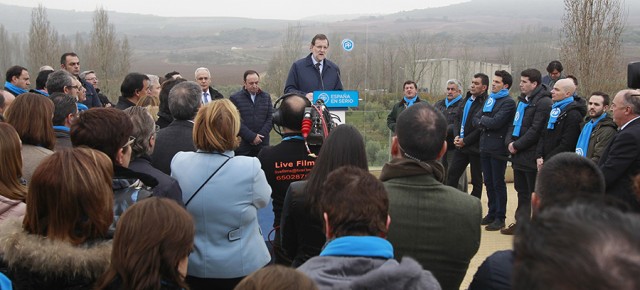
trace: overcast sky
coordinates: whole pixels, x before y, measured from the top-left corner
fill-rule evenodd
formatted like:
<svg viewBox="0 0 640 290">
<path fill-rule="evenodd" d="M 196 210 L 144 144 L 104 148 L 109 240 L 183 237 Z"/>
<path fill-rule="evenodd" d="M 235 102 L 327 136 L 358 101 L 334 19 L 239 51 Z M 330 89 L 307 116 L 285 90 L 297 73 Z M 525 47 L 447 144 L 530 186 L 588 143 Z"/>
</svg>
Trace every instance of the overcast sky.
<svg viewBox="0 0 640 290">
<path fill-rule="evenodd" d="M 470 0 L 397 0 L 393 1 L 385 0 L 350 1 L 340 0 L 306 1 L 280 0 L 219 0 L 215 1 L 197 0 L 164 1 L 120 0 L 19 0 L 0 0 L 0 3 L 21 6 L 34 7 L 41 3 L 48 9 L 57 9 L 87 11 L 92 11 L 101 6 L 110 11 L 157 15 L 162 16 L 221 16 L 254 18 L 295 20 L 306 17 L 319 15 L 364 14 L 388 14 L 402 11 L 443 6 L 468 1 Z"/>
</svg>

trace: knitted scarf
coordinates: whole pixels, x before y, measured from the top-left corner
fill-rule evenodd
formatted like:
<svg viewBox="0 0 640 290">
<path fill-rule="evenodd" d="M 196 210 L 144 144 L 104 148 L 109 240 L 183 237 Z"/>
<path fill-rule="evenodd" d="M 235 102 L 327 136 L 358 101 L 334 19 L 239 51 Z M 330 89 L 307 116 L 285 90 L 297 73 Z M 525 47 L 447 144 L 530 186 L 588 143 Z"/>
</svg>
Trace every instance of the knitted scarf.
<svg viewBox="0 0 640 290">
<path fill-rule="evenodd" d="M 483 112 L 492 112 L 493 109 L 495 104 L 496 100 L 509 96 L 509 90 L 507 89 L 503 89 L 496 93 L 492 92 L 487 99 L 483 108 Z"/>
<path fill-rule="evenodd" d="M 598 122 L 607 116 L 604 112 L 600 117 L 591 120 L 585 124 L 578 139 L 575 152 L 579 155 L 585 157 L 587 156 L 588 145 L 589 145 L 591 134 L 594 128 L 597 126 Z"/>
<path fill-rule="evenodd" d="M 456 103 L 460 100 L 462 99 L 462 95 L 458 95 L 457 97 L 450 101 L 449 100 L 447 97 L 445 100 L 445 104 L 446 108 L 448 108 L 452 105 Z"/>
<path fill-rule="evenodd" d="M 474 101 L 470 96 L 465 104 L 465 105 L 463 113 L 461 126 L 460 131 L 460 138 L 464 138 L 464 130 L 467 118 L 471 107 Z"/>
<path fill-rule="evenodd" d="M 552 105 L 552 109 L 550 113 L 549 121 L 548 122 L 547 129 L 553 130 L 555 128 L 555 124 L 557 121 L 557 119 L 565 109 L 568 105 L 575 101 L 573 96 L 557 102 L 556 102 Z"/>
<path fill-rule="evenodd" d="M 512 136 L 517 137 L 521 136 L 520 135 L 520 131 L 522 126 L 522 121 L 524 116 L 525 110 L 529 105 L 529 104 L 522 101 L 521 100 L 518 104 L 517 110 L 514 119 L 513 123 L 514 129 L 512 135 Z"/>
</svg>

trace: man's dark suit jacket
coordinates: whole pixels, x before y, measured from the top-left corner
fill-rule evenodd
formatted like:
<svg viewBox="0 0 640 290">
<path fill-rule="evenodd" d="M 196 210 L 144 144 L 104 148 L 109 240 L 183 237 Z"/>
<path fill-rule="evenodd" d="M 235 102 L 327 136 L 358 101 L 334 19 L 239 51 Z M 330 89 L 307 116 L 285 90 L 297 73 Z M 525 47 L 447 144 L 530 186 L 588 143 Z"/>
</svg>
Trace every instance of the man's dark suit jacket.
<svg viewBox="0 0 640 290">
<path fill-rule="evenodd" d="M 633 184 L 633 179 L 640 171 L 640 131 L 640 119 L 636 119 L 630 123 L 622 130 L 615 135 L 604 152 L 599 162 L 599 166 L 604 175 L 606 184 L 606 193 L 627 202 L 635 211 L 640 211 L 640 205 L 634 193 Z"/>
<path fill-rule="evenodd" d="M 194 125 L 192 122 L 184 120 L 174 120 L 170 125 L 165 128 L 160 130 L 157 134 L 155 147 L 152 156 L 152 165 L 169 176 L 171 172 L 170 165 L 172 159 L 177 152 L 182 151 L 196 151 L 195 145 L 193 144 L 192 133 Z"/>
<path fill-rule="evenodd" d="M 285 85 L 284 93 L 296 93 L 303 96 L 310 92 L 318 90 L 343 90 L 343 88 L 340 76 L 340 71 L 339 66 L 325 58 L 322 71 L 322 78 L 314 65 L 310 53 L 307 57 L 300 59 L 293 63 L 290 69 Z"/>
</svg>

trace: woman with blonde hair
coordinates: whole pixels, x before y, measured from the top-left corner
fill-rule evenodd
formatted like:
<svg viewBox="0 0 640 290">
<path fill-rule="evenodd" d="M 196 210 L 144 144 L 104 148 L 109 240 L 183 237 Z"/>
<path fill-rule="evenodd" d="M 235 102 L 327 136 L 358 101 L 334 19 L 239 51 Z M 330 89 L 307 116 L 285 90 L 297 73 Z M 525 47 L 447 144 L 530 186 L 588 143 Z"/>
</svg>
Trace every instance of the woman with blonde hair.
<svg viewBox="0 0 640 290">
<path fill-rule="evenodd" d="M 129 289 L 163 290 L 176 289 L 174 290 L 189 289 L 184 280 L 186 275 L 188 256 L 192 249 L 195 231 L 192 217 L 184 208 L 172 200 L 158 197 L 151 197 L 133 205 L 123 214 L 118 223 L 113 242 L 113 249 L 111 259 L 111 265 L 98 284 L 97 290 L 110 289 L 110 290 Z"/>
<path fill-rule="evenodd" d="M 0 251 L 3 255 L 0 259 L 0 269 L 13 283 L 15 289 L 91 289 L 95 281 L 107 269 L 111 252 L 111 242 L 106 240 L 108 229 L 113 220 L 113 194 L 111 188 L 112 162 L 105 154 L 92 149 L 82 148 L 73 148 L 56 152 L 42 162 L 35 171 L 29 187 L 26 202 L 27 206 L 24 219 L 12 218 L 0 223 Z"/>
<path fill-rule="evenodd" d="M 22 142 L 23 174 L 24 179 L 29 182 L 34 171 L 43 159 L 52 154 L 56 140 L 52 121 L 54 110 L 54 104 L 50 99 L 42 95 L 34 93 L 24 93 L 15 98 L 12 104 L 5 113 L 6 122 L 12 125 L 18 133 Z"/>
<path fill-rule="evenodd" d="M 270 260 L 270 255 L 263 240 L 257 220 L 257 209 L 266 206 L 271 192 L 258 158 L 242 156 L 234 156 L 234 150 L 239 144 L 240 117 L 238 111 L 231 101 L 224 99 L 210 102 L 199 110 L 194 123 L 193 140 L 198 152 L 178 152 L 171 162 L 171 172 L 182 188 L 184 202 L 187 209 L 194 217 L 196 228 L 194 251 L 189 258 L 189 269 L 186 281 L 192 289 L 233 289 L 244 277 L 266 265 Z"/>
<path fill-rule="evenodd" d="M 27 193 L 27 189 L 22 178 L 22 168 L 21 145 L 19 137 L 16 131 L 11 125 L 4 123 L 0 123 L 0 164 L 3 164 L 0 167 L 0 222 L 10 217 L 17 216 L 23 216 L 25 212 L 26 206 L 24 202 Z"/>
</svg>

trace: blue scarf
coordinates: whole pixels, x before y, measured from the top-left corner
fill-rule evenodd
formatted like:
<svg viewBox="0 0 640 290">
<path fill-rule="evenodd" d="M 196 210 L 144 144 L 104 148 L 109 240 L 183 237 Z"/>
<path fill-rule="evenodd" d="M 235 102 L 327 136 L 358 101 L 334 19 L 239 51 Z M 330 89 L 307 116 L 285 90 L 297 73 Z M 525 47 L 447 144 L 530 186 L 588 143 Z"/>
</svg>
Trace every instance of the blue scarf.
<svg viewBox="0 0 640 290">
<path fill-rule="evenodd" d="M 9 90 L 18 94 L 18 95 L 24 93 L 28 92 L 29 91 L 16 86 L 9 82 L 5 82 L 4 87 L 7 90 Z"/>
<path fill-rule="evenodd" d="M 393 246 L 385 239 L 379 237 L 369 236 L 343 236 L 330 241 L 327 244 L 320 254 L 320 256 L 343 256 L 366 257 L 376 257 L 388 259 L 393 259 Z"/>
<path fill-rule="evenodd" d="M 79 113 L 80 112 L 85 111 L 89 109 L 86 105 L 83 104 L 78 102 L 77 104 L 76 102 Z"/>
<path fill-rule="evenodd" d="M 509 90 L 507 89 L 503 89 L 496 93 L 492 92 L 489 96 L 485 102 L 483 109 L 483 112 L 492 112 L 493 109 L 495 104 L 496 100 L 509 96 Z"/>
<path fill-rule="evenodd" d="M 584 126 L 578 139 L 575 152 L 579 155 L 585 157 L 587 156 L 588 145 L 589 145 L 591 133 L 598 123 L 601 120 L 608 115 L 604 112 L 601 116 L 594 120 L 587 122 Z"/>
<path fill-rule="evenodd" d="M 67 132 L 70 132 L 70 128 L 69 128 L 65 126 L 53 126 L 53 129 L 56 130 Z"/>
<path fill-rule="evenodd" d="M 405 103 L 406 101 L 407 105 L 406 107 L 409 107 L 414 104 L 417 99 L 417 94 L 414 98 L 410 99 L 409 99 L 405 96 L 404 98 L 403 96 Z"/>
<path fill-rule="evenodd" d="M 47 92 L 42 90 L 38 90 L 36 89 L 35 91 L 43 95 L 48 97 L 50 96 Z"/>
<path fill-rule="evenodd" d="M 467 118 L 471 107 L 474 101 L 470 96 L 465 104 L 462 119 L 462 121 L 460 131 L 460 138 L 464 138 L 464 130 Z"/>
<path fill-rule="evenodd" d="M 517 137 L 521 136 L 520 135 L 520 131 L 522 126 L 522 121 L 524 116 L 525 110 L 529 105 L 529 104 L 522 101 L 521 100 L 518 104 L 517 110 L 514 119 L 513 124 L 514 128 L 513 131 L 512 136 Z"/>
<path fill-rule="evenodd" d="M 446 108 L 448 108 L 452 105 L 456 103 L 460 100 L 462 99 L 462 95 L 458 95 L 457 97 L 450 101 L 449 100 L 448 98 L 445 98 L 445 104 Z"/>
<path fill-rule="evenodd" d="M 547 128 L 553 130 L 558 117 L 559 117 L 565 108 L 574 101 L 574 97 L 572 96 L 561 101 L 555 102 L 552 106 L 552 110 L 551 110 Z"/>
</svg>

